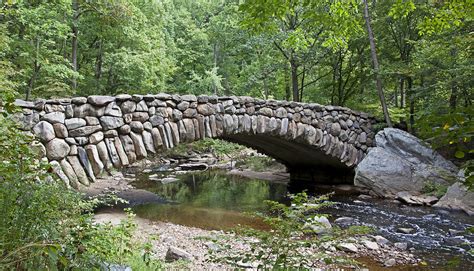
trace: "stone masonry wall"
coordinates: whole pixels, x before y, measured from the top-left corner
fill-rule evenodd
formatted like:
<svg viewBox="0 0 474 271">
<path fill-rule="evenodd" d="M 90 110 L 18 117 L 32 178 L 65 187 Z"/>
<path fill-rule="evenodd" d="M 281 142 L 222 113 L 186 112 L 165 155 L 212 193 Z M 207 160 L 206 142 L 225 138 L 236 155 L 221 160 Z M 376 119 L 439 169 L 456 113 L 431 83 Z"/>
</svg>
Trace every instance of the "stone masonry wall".
<svg viewBox="0 0 474 271">
<path fill-rule="evenodd" d="M 181 142 L 190 142 L 204 138 L 219 138 L 228 135 L 263 135 L 282 138 L 288 141 L 303 144 L 336 158 L 349 167 L 354 167 L 365 156 L 367 149 L 373 145 L 374 134 L 371 125 L 375 120 L 367 114 L 342 107 L 281 101 L 255 99 L 250 97 L 227 97 L 184 95 L 180 96 L 161 93 L 154 95 L 131 95 L 75 97 L 70 99 L 40 100 L 33 102 L 19 100 L 15 103 L 24 109 L 19 116 L 24 130 L 32 130 L 44 147 L 44 152 L 58 176 L 71 187 L 78 188 L 80 184 L 87 185 L 98 177 L 114 168 L 119 168 L 157 153 L 162 149 L 172 148 Z"/>
</svg>

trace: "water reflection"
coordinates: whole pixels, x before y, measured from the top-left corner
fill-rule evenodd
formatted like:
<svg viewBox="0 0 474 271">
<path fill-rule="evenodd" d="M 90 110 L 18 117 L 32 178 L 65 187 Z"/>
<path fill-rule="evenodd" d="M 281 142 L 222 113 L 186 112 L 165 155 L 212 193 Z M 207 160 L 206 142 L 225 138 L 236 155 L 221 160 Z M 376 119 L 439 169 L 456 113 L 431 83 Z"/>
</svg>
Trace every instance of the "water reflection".
<svg viewBox="0 0 474 271">
<path fill-rule="evenodd" d="M 178 180 L 170 183 L 161 183 L 157 177 L 165 177 L 165 175 L 159 176 L 147 174 L 141 174 L 133 184 L 135 187 L 148 190 L 169 201 L 169 204 L 158 204 L 154 203 L 133 207 L 138 216 L 154 220 L 160 220 L 190 226 L 212 229 L 227 229 L 232 228 L 240 224 L 260 228 L 266 228 L 263 222 L 244 213 L 262 210 L 265 205 L 264 200 L 282 201 L 286 193 L 286 184 L 269 182 L 261 180 L 251 180 L 236 176 L 232 176 L 214 171 L 207 172 L 195 173 L 178 176 Z"/>
</svg>

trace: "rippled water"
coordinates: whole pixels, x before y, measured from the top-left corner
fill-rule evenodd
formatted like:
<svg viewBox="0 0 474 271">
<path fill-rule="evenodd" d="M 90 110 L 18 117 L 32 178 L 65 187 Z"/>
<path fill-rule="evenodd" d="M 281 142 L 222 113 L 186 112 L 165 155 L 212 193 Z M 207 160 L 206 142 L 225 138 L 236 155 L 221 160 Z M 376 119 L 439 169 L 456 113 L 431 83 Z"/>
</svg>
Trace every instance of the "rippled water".
<svg viewBox="0 0 474 271">
<path fill-rule="evenodd" d="M 133 185 L 138 188 L 144 189 L 152 192 L 163 198 L 167 203 L 152 203 L 136 205 L 134 209 L 138 216 L 154 220 L 165 221 L 208 229 L 229 229 L 238 225 L 246 225 L 265 230 L 265 226 L 261 221 L 246 214 L 264 208 L 264 200 L 271 200 L 286 202 L 287 184 L 248 179 L 229 175 L 222 171 L 209 171 L 198 173 L 190 173 L 177 176 L 178 180 L 167 183 L 160 182 L 160 178 L 167 177 L 168 173 L 161 168 L 148 173 L 139 173 Z M 473 218 L 461 213 L 451 213 L 427 207 L 414 207 L 402 205 L 391 201 L 374 199 L 358 200 L 357 195 L 337 194 L 331 200 L 337 203 L 321 211 L 331 215 L 333 219 L 345 216 L 355 218 L 355 225 L 366 225 L 374 228 L 377 233 L 394 242 L 407 242 L 411 249 L 431 266 L 445 266 L 450 260 L 457 265 L 457 270 L 474 270 L 474 257 L 469 254 L 469 250 L 474 249 L 474 235 L 466 232 L 468 228 L 474 226 Z M 416 230 L 411 234 L 398 233 L 397 228 L 412 228 Z M 318 194 L 324 192 L 317 187 L 312 187 L 309 193 Z"/>
</svg>

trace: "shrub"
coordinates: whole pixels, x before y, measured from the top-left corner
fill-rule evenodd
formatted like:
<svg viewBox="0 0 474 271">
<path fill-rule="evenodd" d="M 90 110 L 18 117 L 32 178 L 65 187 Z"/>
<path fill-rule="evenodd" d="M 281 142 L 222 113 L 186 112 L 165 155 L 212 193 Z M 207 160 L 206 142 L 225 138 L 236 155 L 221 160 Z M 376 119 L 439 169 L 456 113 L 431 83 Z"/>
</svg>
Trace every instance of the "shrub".
<svg viewBox="0 0 474 271">
<path fill-rule="evenodd" d="M 132 235 L 135 227 L 130 218 L 118 226 L 94 224 L 92 220 L 92 210 L 100 201 L 96 200 L 88 201 L 75 191 L 67 189 L 63 182 L 50 173 L 50 166 L 46 160 L 40 160 L 30 147 L 32 137 L 20 131 L 10 117 L 9 112 L 4 112 L 0 116 L 0 205 L 1 210 L 0 223 L 0 270 L 60 270 L 73 268 L 82 270 L 97 269 L 106 262 L 116 262 L 120 263 L 137 262 L 137 253 L 147 255 L 147 250 L 132 242 Z M 11 101 L 2 99 L 3 109 L 11 108 Z M 151 265 L 156 263 L 148 258 L 146 262 L 144 257 L 140 262 Z"/>
</svg>

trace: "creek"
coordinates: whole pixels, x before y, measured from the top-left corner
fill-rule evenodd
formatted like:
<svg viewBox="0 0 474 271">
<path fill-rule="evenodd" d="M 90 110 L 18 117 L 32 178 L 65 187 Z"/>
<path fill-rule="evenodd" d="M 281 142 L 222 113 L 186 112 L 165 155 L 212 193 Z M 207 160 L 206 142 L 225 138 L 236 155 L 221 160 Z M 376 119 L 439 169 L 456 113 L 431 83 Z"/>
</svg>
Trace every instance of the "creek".
<svg viewBox="0 0 474 271">
<path fill-rule="evenodd" d="M 239 225 L 244 225 L 259 229 L 268 229 L 260 219 L 248 215 L 248 213 L 263 210 L 265 199 L 287 203 L 288 183 L 246 178 L 229 174 L 221 170 L 209 170 L 201 172 L 192 172 L 176 175 L 167 167 L 157 167 L 139 172 L 127 168 L 123 174 L 136 178 L 132 184 L 135 188 L 147 190 L 159 196 L 163 201 L 150 203 L 130 202 L 133 210 L 140 217 L 157 221 L 167 221 L 172 223 L 212 230 L 228 230 Z M 468 252 L 474 248 L 474 234 L 465 231 L 474 225 L 473 218 L 461 213 L 449 212 L 428 207 L 416 207 L 403 205 L 393 201 L 377 199 L 360 199 L 357 194 L 337 191 L 331 198 L 335 204 L 320 211 L 329 215 L 331 222 L 340 217 L 350 217 L 354 219 L 351 225 L 364 225 L 374 228 L 377 235 L 381 235 L 393 242 L 403 242 L 408 244 L 408 249 L 419 258 L 426 262 L 428 268 L 456 270 L 472 270 L 474 263 L 474 256 Z M 313 195 L 323 194 L 335 190 L 330 187 L 305 187 Z M 400 228 L 409 228 L 414 231 L 408 234 L 400 232 Z M 415 268 L 403 268 L 403 270 L 419 270 L 419 266 Z M 296 190 L 293 184 L 292 191 Z"/>
</svg>

